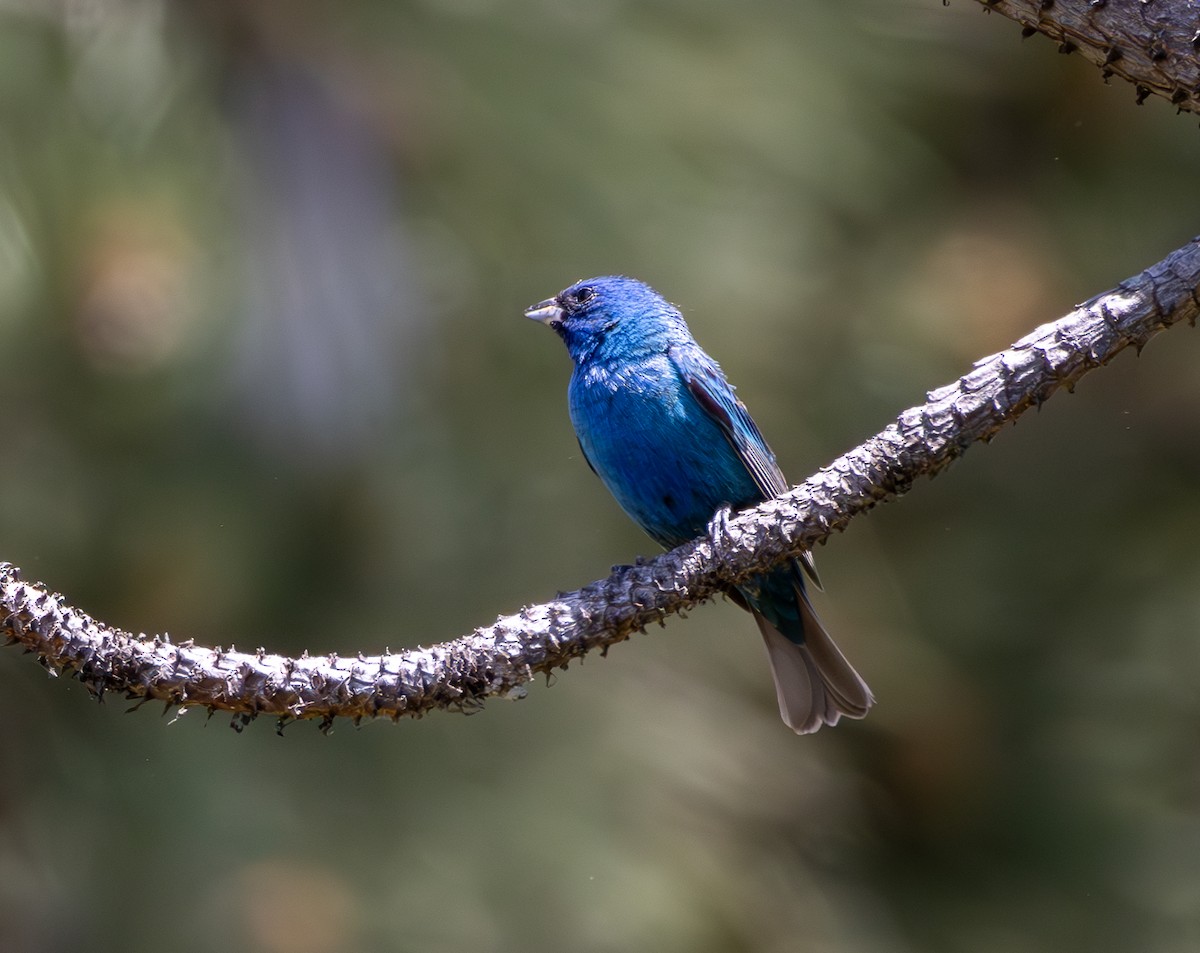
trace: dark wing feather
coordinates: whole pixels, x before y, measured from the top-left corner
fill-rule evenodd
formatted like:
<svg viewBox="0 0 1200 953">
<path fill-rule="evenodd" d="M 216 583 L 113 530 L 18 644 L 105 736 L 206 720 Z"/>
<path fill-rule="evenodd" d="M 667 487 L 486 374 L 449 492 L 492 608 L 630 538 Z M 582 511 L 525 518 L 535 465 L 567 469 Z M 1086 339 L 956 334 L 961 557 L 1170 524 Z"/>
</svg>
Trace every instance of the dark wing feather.
<svg viewBox="0 0 1200 953">
<path fill-rule="evenodd" d="M 743 403 L 739 400 L 718 366 L 699 349 L 673 349 L 669 353 L 689 392 L 703 410 L 718 426 L 766 499 L 775 497 L 787 491 L 789 487 L 773 453 Z M 806 552 L 800 558 L 801 565 L 817 587 L 822 588 L 810 553 Z"/>
<path fill-rule="evenodd" d="M 701 407 L 717 424 L 740 458 L 765 498 L 771 498 L 787 490 L 787 483 L 763 437 L 741 401 L 736 398 L 732 388 L 715 367 L 693 360 L 682 366 L 675 360 L 690 393 Z"/>
</svg>

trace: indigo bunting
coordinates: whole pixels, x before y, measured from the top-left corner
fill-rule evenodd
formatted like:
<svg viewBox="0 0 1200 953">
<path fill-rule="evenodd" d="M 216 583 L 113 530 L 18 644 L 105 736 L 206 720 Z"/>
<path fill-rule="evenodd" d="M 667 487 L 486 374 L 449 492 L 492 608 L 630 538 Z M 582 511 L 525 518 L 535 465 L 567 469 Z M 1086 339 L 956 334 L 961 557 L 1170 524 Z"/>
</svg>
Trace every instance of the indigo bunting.
<svg viewBox="0 0 1200 953">
<path fill-rule="evenodd" d="M 627 514 L 664 548 L 672 548 L 704 533 L 714 518 L 776 496 L 789 488 L 772 452 L 716 362 L 697 345 L 680 311 L 646 284 L 628 277 L 612 276 L 583 280 L 525 311 L 527 317 L 546 323 L 562 338 L 575 365 L 568 389 L 569 413 L 584 457 Z M 782 719 L 796 733 L 809 733 L 842 717 L 863 718 L 874 700 L 867 685 L 846 660 L 818 620 L 805 590 L 803 569 L 817 581 L 809 553 L 730 590 L 730 597 L 754 616 L 766 644 Z"/>
</svg>

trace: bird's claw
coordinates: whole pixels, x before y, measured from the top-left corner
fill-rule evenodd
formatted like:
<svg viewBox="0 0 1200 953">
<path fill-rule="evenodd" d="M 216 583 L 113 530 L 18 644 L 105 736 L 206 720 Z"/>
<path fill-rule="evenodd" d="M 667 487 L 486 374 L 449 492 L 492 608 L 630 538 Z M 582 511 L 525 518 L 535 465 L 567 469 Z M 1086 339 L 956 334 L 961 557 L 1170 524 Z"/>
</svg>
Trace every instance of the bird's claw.
<svg viewBox="0 0 1200 953">
<path fill-rule="evenodd" d="M 723 504 L 716 512 L 707 524 L 707 530 L 708 536 L 714 547 L 719 548 L 731 539 L 731 535 L 728 524 L 732 513 L 731 507 L 727 504 Z"/>
</svg>

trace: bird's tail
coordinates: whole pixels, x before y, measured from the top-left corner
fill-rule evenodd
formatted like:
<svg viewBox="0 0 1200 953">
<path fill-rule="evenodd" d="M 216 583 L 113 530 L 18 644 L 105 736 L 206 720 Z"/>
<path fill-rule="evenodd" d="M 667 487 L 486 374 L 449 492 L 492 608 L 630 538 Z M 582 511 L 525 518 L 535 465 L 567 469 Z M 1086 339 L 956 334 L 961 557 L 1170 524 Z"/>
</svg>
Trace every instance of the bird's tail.
<svg viewBox="0 0 1200 953">
<path fill-rule="evenodd" d="M 858 719 L 864 717 L 874 701 L 870 688 L 849 663 L 820 623 L 805 593 L 798 593 L 804 633 L 804 643 L 791 641 L 758 612 L 754 610 L 754 617 L 763 635 L 771 664 L 781 716 L 786 724 L 799 734 L 815 732 L 824 724 L 835 725 L 841 716 Z"/>
</svg>

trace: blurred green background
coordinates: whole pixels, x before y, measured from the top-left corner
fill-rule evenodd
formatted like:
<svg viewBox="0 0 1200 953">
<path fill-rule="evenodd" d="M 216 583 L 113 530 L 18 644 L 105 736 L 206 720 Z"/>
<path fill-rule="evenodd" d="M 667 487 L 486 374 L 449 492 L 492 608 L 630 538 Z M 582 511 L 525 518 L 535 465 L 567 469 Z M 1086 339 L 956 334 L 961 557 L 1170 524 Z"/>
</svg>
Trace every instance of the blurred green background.
<svg viewBox="0 0 1200 953">
<path fill-rule="evenodd" d="M 0 555 L 113 625 L 225 645 L 350 653 L 441 641 L 653 551 L 580 460 L 565 410 L 569 362 L 559 342 L 520 311 L 581 276 L 625 271 L 649 281 L 684 308 L 700 341 L 721 360 L 793 478 L 800 479 L 993 351 L 1156 260 L 1196 233 L 1197 120 L 1134 92 L 971 2 L 864 0 L 855 3 L 394 0 L 272 3 L 268 0 L 6 0 L 0 4 Z M 782 726 L 754 624 L 730 604 L 709 605 L 534 688 L 526 701 L 412 723 L 229 731 L 227 718 L 95 702 L 11 649 L 0 655 L 0 949 L 7 951 L 834 951 L 1193 951 L 1200 945 L 1200 498 L 1200 337 L 1182 328 L 1096 373 L 907 498 L 861 519 L 820 552 L 823 618 L 880 698 L 869 719 L 798 739 Z"/>
</svg>

